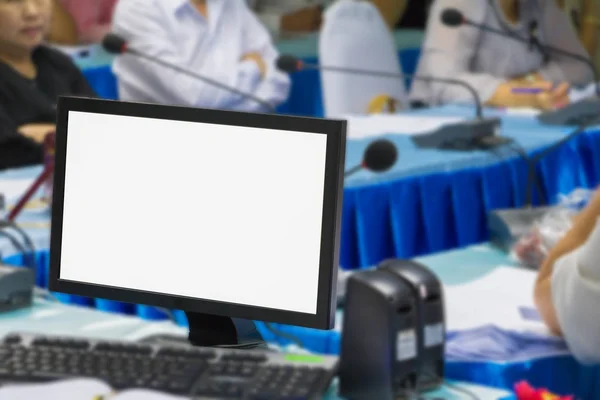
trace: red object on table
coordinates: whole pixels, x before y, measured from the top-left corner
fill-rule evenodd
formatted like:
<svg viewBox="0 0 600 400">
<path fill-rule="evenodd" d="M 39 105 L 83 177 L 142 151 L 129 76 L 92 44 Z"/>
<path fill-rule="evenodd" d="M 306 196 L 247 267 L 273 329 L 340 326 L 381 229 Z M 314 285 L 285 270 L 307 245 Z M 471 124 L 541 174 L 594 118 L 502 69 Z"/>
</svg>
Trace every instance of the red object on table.
<svg viewBox="0 0 600 400">
<path fill-rule="evenodd" d="M 515 393 L 518 400 L 574 400 L 574 396 L 560 396 L 552 393 L 545 389 L 538 389 L 534 388 L 525 381 L 522 381 L 515 384 Z"/>
<path fill-rule="evenodd" d="M 51 132 L 44 138 L 44 168 L 42 172 L 27 190 L 8 214 L 8 220 L 14 221 L 15 219 L 26 205 L 36 193 L 39 188 L 44 184 L 46 184 L 50 194 L 53 180 L 55 145 L 55 133 Z"/>
</svg>

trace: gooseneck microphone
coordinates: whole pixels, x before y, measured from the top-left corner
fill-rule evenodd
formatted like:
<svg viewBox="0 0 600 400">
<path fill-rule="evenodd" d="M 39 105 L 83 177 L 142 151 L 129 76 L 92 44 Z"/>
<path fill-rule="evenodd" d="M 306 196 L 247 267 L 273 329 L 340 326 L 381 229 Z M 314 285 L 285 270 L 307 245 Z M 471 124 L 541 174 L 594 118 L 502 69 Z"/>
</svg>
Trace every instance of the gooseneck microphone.
<svg viewBox="0 0 600 400">
<path fill-rule="evenodd" d="M 275 113 L 275 107 L 268 102 L 257 97 L 250 93 L 244 92 L 215 80 L 186 69 L 174 64 L 165 61 L 153 56 L 144 53 L 130 47 L 126 40 L 117 34 L 110 33 L 105 35 L 102 41 L 102 47 L 109 53 L 118 55 L 129 54 L 150 61 L 154 63 L 196 79 L 202 81 L 219 88 L 252 100 L 261 105 L 271 112 Z"/>
<path fill-rule="evenodd" d="M 474 101 L 476 109 L 476 117 L 483 120 L 482 104 L 481 100 L 476 90 L 471 85 L 464 81 L 456 79 L 450 79 L 416 75 L 412 74 L 400 74 L 391 72 L 375 71 L 350 68 L 318 65 L 304 62 L 296 57 L 289 55 L 282 55 L 277 60 L 276 64 L 279 69 L 287 73 L 291 73 L 307 69 L 345 73 L 351 74 L 375 76 L 385 78 L 397 78 L 402 79 L 407 77 L 416 80 L 431 82 L 438 82 L 461 86 L 470 92 Z"/>
<path fill-rule="evenodd" d="M 306 63 L 293 56 L 287 55 L 281 55 L 276 62 L 277 67 L 284 72 L 291 73 L 307 69 L 389 78 L 395 78 L 402 79 L 406 77 L 422 81 L 443 83 L 462 86 L 471 93 L 476 107 L 476 119 L 445 125 L 433 132 L 423 135 L 415 135 L 410 138 L 416 146 L 423 148 L 462 150 L 470 151 L 476 149 L 497 147 L 506 144 L 508 140 L 497 135 L 502 121 L 498 118 L 484 118 L 481 100 L 476 90 L 467 82 L 457 79 L 433 77 L 409 74 L 402 74 L 379 71 L 374 71 L 333 66 L 328 66 Z"/>
<path fill-rule="evenodd" d="M 484 24 L 478 23 L 467 18 L 458 9 L 452 8 L 446 8 L 441 15 L 441 20 L 447 27 L 458 27 L 464 25 L 468 25 L 484 31 L 500 35 L 529 44 L 533 44 L 551 52 L 563 55 L 577 60 L 587 65 L 593 73 L 596 86 L 596 93 L 600 98 L 600 89 L 598 73 L 592 61 L 588 58 L 579 54 L 574 53 L 567 50 L 549 45 L 541 45 L 540 43 L 536 43 L 536 38 L 524 38 L 518 35 L 502 30 L 494 28 Z M 533 26 L 530 24 L 530 31 L 536 32 L 537 28 L 537 22 Z"/>
<path fill-rule="evenodd" d="M 361 164 L 351 168 L 345 172 L 345 177 L 348 177 L 364 169 L 374 172 L 384 172 L 390 169 L 396 162 L 398 158 L 398 150 L 394 143 L 385 139 L 380 139 L 372 142 L 365 150 Z"/>
<path fill-rule="evenodd" d="M 443 24 L 449 27 L 459 27 L 465 25 L 471 26 L 484 31 L 500 35 L 518 41 L 532 45 L 539 49 L 546 60 L 548 59 L 548 52 L 559 54 L 580 61 L 589 67 L 593 74 L 597 100 L 585 100 L 571 104 L 559 110 L 544 113 L 539 116 L 540 121 L 548 124 L 565 125 L 580 125 L 593 118 L 597 115 L 600 109 L 600 81 L 598 73 L 592 61 L 587 57 L 572 52 L 567 50 L 549 45 L 542 45 L 534 34 L 537 30 L 537 23 L 533 27 L 530 25 L 531 38 L 524 38 L 511 32 L 498 29 L 473 21 L 465 17 L 459 9 L 451 8 L 447 8 L 442 13 L 440 18 Z"/>
</svg>

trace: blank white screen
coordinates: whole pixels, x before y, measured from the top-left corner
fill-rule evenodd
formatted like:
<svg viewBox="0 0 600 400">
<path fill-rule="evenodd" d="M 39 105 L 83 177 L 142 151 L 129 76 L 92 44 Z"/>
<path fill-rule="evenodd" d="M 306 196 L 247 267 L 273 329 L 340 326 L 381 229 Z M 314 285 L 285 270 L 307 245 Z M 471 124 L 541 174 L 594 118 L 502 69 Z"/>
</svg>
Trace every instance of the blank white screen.
<svg viewBox="0 0 600 400">
<path fill-rule="evenodd" d="M 321 134 L 78 112 L 70 111 L 68 117 L 68 131 L 60 273 L 60 279 L 277 309 L 316 314 L 326 151 L 326 135 Z"/>
</svg>

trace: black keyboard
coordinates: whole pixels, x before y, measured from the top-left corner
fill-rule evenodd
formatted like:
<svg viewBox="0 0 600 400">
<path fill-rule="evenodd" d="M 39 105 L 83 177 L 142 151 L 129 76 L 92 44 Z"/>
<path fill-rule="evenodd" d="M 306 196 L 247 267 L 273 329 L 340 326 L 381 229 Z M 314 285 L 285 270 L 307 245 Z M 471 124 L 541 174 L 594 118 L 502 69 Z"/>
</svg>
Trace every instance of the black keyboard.
<svg viewBox="0 0 600 400">
<path fill-rule="evenodd" d="M 328 389 L 337 369 L 337 358 L 307 355 L 294 355 L 276 352 L 183 346 L 170 346 L 148 345 L 131 342 L 121 342 L 42 336 L 31 334 L 16 334 L 5 337 L 0 346 L 0 382 L 6 383 L 25 382 L 43 382 L 78 377 L 100 378 L 117 390 L 144 388 L 178 395 L 197 396 L 209 399 L 288 400 L 320 399 Z"/>
</svg>

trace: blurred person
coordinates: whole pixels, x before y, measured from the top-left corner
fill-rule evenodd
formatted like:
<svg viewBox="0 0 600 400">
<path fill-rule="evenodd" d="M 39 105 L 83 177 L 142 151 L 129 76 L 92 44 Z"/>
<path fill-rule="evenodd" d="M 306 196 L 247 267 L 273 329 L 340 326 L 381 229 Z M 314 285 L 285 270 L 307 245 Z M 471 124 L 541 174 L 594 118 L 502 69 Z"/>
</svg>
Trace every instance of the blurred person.
<svg viewBox="0 0 600 400">
<path fill-rule="evenodd" d="M 127 40 L 130 47 L 148 55 L 190 70 L 257 97 L 275 106 L 287 98 L 290 85 L 290 78 L 277 70 L 275 64 L 278 54 L 267 30 L 249 8 L 245 0 L 119 0 L 115 12 L 113 26 L 115 32 Z M 132 55 L 126 55 L 116 58 L 113 68 L 118 79 L 120 99 L 125 100 L 182 105 L 186 106 L 253 111 L 267 111 L 264 106 L 252 100 Z"/>
<path fill-rule="evenodd" d="M 578 33 L 581 42 L 595 64 L 596 70 L 600 72 L 600 0 L 557 0 L 560 7 L 567 13 L 574 28 Z"/>
<path fill-rule="evenodd" d="M 586 64 L 570 57 L 537 48 L 526 43 L 470 26 L 452 27 L 445 26 L 441 20 L 441 14 L 447 8 L 457 9 L 469 20 L 528 39 L 533 23 L 537 23 L 538 36 L 542 44 L 553 46 L 586 57 L 586 52 L 580 43 L 566 16 L 554 1 L 538 0 L 483 0 L 475 2 L 468 0 L 435 0 L 432 5 L 422 52 L 417 71 L 421 75 L 459 79 L 473 86 L 486 105 L 497 107 L 529 107 L 544 110 L 551 110 L 569 104 L 569 85 L 583 85 L 591 81 L 592 73 Z M 472 103 L 473 99 L 469 92 L 460 86 L 434 82 L 414 81 L 410 100 L 430 105 L 450 103 Z M 538 89 L 529 93 L 515 93 L 515 89 L 524 87 Z"/>
<path fill-rule="evenodd" d="M 57 97 L 61 95 L 71 95 L 94 96 L 84 77 L 69 58 L 56 50 L 43 45 L 43 41 L 49 30 L 52 13 L 52 0 L 0 0 L 0 147 L 7 141 L 16 136 L 22 135 L 36 142 L 42 142 L 47 133 L 55 130 L 55 113 Z"/>
<path fill-rule="evenodd" d="M 69 13 L 73 18 L 77 26 L 78 38 L 79 43 L 99 43 L 106 34 L 110 33 L 113 13 L 117 0 L 59 0 L 61 4 Z"/>
<path fill-rule="evenodd" d="M 598 221 L 600 214 L 600 191 L 597 192 L 584 210 L 575 217 L 572 228 L 566 234 L 550 251 L 539 271 L 534 291 L 535 303 L 542 318 L 552 332 L 563 336 L 574 356 L 582 362 L 592 364 L 600 363 L 600 293 L 600 225 Z"/>
</svg>

